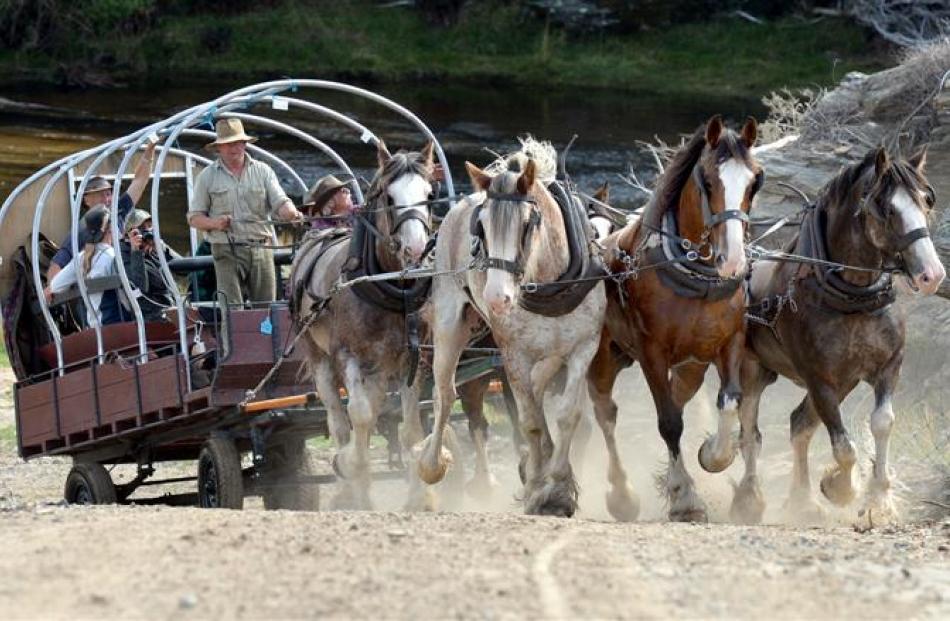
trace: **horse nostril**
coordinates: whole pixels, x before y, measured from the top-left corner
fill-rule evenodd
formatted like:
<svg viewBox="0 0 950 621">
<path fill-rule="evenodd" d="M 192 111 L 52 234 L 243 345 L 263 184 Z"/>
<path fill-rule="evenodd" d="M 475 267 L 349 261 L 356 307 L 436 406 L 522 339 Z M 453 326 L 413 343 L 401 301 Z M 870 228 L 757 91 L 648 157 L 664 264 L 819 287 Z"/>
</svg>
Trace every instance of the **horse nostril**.
<svg viewBox="0 0 950 621">
<path fill-rule="evenodd" d="M 720 253 L 716 255 L 715 261 L 717 265 L 721 267 L 721 266 L 725 264 L 726 260 L 726 258 L 724 254 Z"/>
</svg>

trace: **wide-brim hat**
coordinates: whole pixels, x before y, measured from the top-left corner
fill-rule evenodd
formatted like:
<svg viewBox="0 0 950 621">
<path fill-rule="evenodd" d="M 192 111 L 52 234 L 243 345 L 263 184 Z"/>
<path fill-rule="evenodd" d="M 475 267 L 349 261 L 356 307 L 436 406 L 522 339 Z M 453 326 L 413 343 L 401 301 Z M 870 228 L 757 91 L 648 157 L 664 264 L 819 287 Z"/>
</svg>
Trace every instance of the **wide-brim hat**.
<svg viewBox="0 0 950 621">
<path fill-rule="evenodd" d="M 205 145 L 205 149 L 212 149 L 218 145 L 242 141 L 251 143 L 255 142 L 257 138 L 247 135 L 244 130 L 243 125 L 240 119 L 232 118 L 225 118 L 217 120 L 215 127 L 216 140 Z"/>
<path fill-rule="evenodd" d="M 111 190 L 113 186 L 104 176 L 95 176 L 88 181 L 84 189 L 83 195 L 106 190 Z"/>
<path fill-rule="evenodd" d="M 152 217 L 150 213 L 141 209 L 134 209 L 127 217 L 125 225 L 125 232 L 127 233 L 133 229 L 139 228 L 144 222 L 151 219 Z"/>
<path fill-rule="evenodd" d="M 98 243 L 102 241 L 110 225 L 110 210 L 105 206 L 101 205 L 92 208 L 83 216 L 82 223 L 82 227 L 84 234 L 84 243 Z"/>
<path fill-rule="evenodd" d="M 346 187 L 351 179 L 347 177 L 346 182 L 332 175 L 326 175 L 318 180 L 310 189 L 304 197 L 302 206 L 314 206 L 321 207 L 340 189 Z"/>
</svg>

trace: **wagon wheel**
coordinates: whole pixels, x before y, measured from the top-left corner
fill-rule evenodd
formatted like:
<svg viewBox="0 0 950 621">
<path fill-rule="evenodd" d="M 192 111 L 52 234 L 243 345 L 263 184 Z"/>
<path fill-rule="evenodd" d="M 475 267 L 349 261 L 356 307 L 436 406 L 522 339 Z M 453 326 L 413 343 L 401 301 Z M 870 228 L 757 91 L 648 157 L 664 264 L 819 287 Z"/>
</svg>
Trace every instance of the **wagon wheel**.
<svg viewBox="0 0 950 621">
<path fill-rule="evenodd" d="M 70 504 L 115 504 L 117 500 L 116 489 L 107 470 L 100 463 L 77 463 L 72 468 L 67 477 L 64 493 L 65 500 Z"/>
<path fill-rule="evenodd" d="M 212 437 L 204 444 L 199 455 L 198 466 L 198 491 L 199 505 L 203 508 L 243 509 L 244 494 L 240 456 L 234 442 L 226 438 Z"/>
<path fill-rule="evenodd" d="M 311 483 L 295 483 L 291 480 L 298 476 L 309 476 L 315 473 L 312 461 L 303 439 L 287 442 L 269 449 L 267 455 L 269 465 L 265 473 L 265 483 L 262 490 L 262 497 L 265 508 L 269 510 L 282 509 L 298 511 L 319 511 L 319 485 Z"/>
</svg>

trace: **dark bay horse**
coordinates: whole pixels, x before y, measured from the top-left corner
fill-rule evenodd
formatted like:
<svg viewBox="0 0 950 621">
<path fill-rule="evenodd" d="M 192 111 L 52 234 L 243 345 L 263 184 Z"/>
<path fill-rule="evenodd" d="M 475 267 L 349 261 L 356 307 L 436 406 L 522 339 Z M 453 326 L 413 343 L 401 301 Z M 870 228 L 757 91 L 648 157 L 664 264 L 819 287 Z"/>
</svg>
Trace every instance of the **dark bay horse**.
<svg viewBox="0 0 950 621">
<path fill-rule="evenodd" d="M 842 423 L 840 403 L 862 380 L 872 386 L 876 402 L 869 421 L 875 444 L 873 471 L 862 507 L 875 522 L 896 518 L 887 469 L 888 441 L 894 418 L 892 401 L 902 363 L 906 328 L 901 312 L 894 306 L 895 292 L 890 271 L 900 270 L 913 289 L 926 295 L 934 293 L 946 275 L 930 238 L 926 219 L 934 203 L 934 194 L 924 175 L 925 154 L 922 150 L 908 160 L 891 160 L 884 149 L 874 149 L 858 163 L 845 168 L 822 189 L 816 204 L 805 216 L 799 236 L 788 246 L 797 255 L 834 262 L 854 268 L 835 271 L 825 266 L 800 262 L 756 263 L 751 273 L 749 342 L 751 354 L 744 362 L 741 447 L 747 470 L 733 501 L 733 515 L 747 522 L 759 521 L 764 508 L 755 469 L 762 439 L 757 428 L 758 407 L 762 391 L 781 374 L 807 389 L 807 396 L 792 413 L 790 429 L 794 460 L 789 508 L 807 518 L 820 512 L 812 499 L 807 455 L 810 441 L 820 421 L 828 430 L 836 465 L 821 478 L 821 492 L 836 505 L 847 505 L 854 497 L 851 472 L 856 460 L 855 449 Z"/>
<path fill-rule="evenodd" d="M 638 276 L 626 278 L 619 284 L 608 281 L 608 312 L 599 348 L 588 374 L 590 394 L 608 447 L 610 491 L 607 496 L 608 509 L 616 519 L 629 520 L 637 516 L 638 504 L 617 451 L 615 433 L 617 407 L 611 396 L 618 372 L 636 360 L 641 364 L 657 410 L 659 431 L 668 448 L 669 460 L 664 488 L 669 501 L 669 517 L 675 521 L 705 521 L 707 512 L 686 469 L 680 448 L 683 408 L 701 386 L 708 366 L 714 363 L 722 380 L 717 403 L 720 412 L 718 433 L 702 445 L 698 460 L 707 471 L 718 472 L 730 465 L 737 451 L 733 435 L 741 399 L 740 373 L 745 337 L 745 293 L 742 284 L 746 267 L 744 236 L 750 206 L 763 178 L 763 171 L 751 154 L 758 128 L 750 117 L 739 134 L 725 128 L 718 115 L 694 133 L 660 177 L 656 191 L 639 222 L 632 222 L 603 241 L 611 273 L 639 270 Z"/>
</svg>

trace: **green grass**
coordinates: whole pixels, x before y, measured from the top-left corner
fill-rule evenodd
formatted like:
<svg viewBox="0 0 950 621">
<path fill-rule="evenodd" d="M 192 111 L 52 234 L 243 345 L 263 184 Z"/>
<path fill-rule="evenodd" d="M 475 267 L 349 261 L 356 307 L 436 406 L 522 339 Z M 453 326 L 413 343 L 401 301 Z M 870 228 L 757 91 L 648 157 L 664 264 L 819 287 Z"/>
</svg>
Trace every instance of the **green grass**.
<svg viewBox="0 0 950 621">
<path fill-rule="evenodd" d="M 457 80 L 495 85 L 500 83 L 621 88 L 666 93 L 760 95 L 783 86 L 796 87 L 830 84 L 848 71 L 878 69 L 885 63 L 880 53 L 871 51 L 864 31 L 849 21 L 828 19 L 812 24 L 792 17 L 762 26 L 731 18 L 634 35 L 616 35 L 573 39 L 537 20 L 525 21 L 517 8 L 478 4 L 454 28 L 433 29 L 411 10 L 379 8 L 374 2 L 345 1 L 325 4 L 318 10 L 290 2 L 279 8 L 232 16 L 206 15 L 166 18 L 145 34 L 123 37 L 105 37 L 85 42 L 85 56 L 116 58 L 114 72 L 120 78 L 203 79 L 214 77 L 267 78 L 290 75 L 312 77 L 359 77 L 390 81 L 440 81 Z M 0 74 L 10 75 L 27 67 L 49 74 L 58 61 L 49 57 L 0 54 Z M 220 44 L 220 51 L 210 52 L 208 42 Z"/>
</svg>

